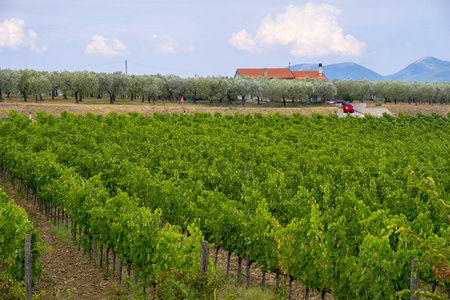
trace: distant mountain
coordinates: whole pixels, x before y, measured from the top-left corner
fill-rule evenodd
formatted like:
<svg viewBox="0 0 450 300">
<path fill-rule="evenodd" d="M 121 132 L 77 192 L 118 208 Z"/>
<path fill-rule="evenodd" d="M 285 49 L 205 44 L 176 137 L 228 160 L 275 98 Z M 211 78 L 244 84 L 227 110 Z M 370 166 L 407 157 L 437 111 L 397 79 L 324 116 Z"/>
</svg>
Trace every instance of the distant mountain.
<svg viewBox="0 0 450 300">
<path fill-rule="evenodd" d="M 376 81 L 377 80 L 399 80 L 408 81 L 435 82 L 450 81 L 450 62 L 440 60 L 436 58 L 428 56 L 418 60 L 404 68 L 404 69 L 394 74 L 386 76 L 382 76 L 379 74 L 356 63 L 350 62 L 326 65 L 323 66 L 323 72 L 329 80 L 335 79 L 344 80 L 349 79 L 357 80 L 362 78 Z M 303 70 L 318 70 L 318 63 L 314 64 L 301 64 L 293 65 L 290 69 L 294 71 Z"/>
<path fill-rule="evenodd" d="M 409 65 L 400 71 L 394 74 L 385 77 L 384 79 L 400 80 L 407 81 L 422 81 L 426 82 L 443 81 L 450 81 L 450 62 L 440 60 L 434 57 L 429 56 L 420 59 L 413 63 Z"/>
<path fill-rule="evenodd" d="M 328 65 L 323 66 L 323 72 L 327 78 L 331 81 L 333 79 L 345 80 L 349 78 L 352 79 L 359 79 L 363 78 L 373 80 L 377 80 L 383 77 L 379 74 L 358 64 L 350 62 L 341 63 Z M 318 64 L 298 64 L 290 67 L 292 71 L 305 71 L 318 70 Z"/>
</svg>

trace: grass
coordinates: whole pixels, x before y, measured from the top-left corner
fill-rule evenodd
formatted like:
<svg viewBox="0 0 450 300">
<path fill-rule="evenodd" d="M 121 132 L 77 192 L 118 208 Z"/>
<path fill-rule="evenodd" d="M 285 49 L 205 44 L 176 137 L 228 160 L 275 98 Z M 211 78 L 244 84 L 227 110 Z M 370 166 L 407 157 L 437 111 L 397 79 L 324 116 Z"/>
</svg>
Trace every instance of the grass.
<svg viewBox="0 0 450 300">
<path fill-rule="evenodd" d="M 57 238 L 67 245 L 73 244 L 71 236 L 70 226 L 68 231 L 67 229 L 66 231 L 65 225 L 60 223 L 56 225 L 52 225 L 50 233 Z"/>
<path fill-rule="evenodd" d="M 215 299 L 225 299 L 248 300 L 258 300 L 263 299 L 267 300 L 276 299 L 280 298 L 274 294 L 274 292 L 267 288 L 263 291 L 261 287 L 251 286 L 246 290 L 245 285 L 241 283 L 238 287 L 235 286 L 236 278 L 230 276 L 227 280 L 226 275 L 226 270 L 216 269 L 216 273 L 218 278 L 224 281 L 222 288 L 217 292 Z"/>
<path fill-rule="evenodd" d="M 11 109 L 28 116 L 30 111 L 35 118 L 36 112 L 43 111 L 56 116 L 60 116 L 61 111 L 84 115 L 88 112 L 99 115 L 106 115 L 112 111 L 119 113 L 125 113 L 133 111 L 146 115 L 152 115 L 156 112 L 165 113 L 182 113 L 181 106 L 178 101 L 163 101 L 159 100 L 154 104 L 137 100 L 132 101 L 129 99 L 117 99 L 114 105 L 109 104 L 109 98 L 85 98 L 81 103 L 76 104 L 74 98 L 63 99 L 63 97 L 57 97 L 53 100 L 49 97 L 44 97 L 44 101 L 38 100 L 37 104 L 33 98 L 24 103 L 23 98 L 16 95 L 12 95 L 0 103 L 0 117 L 6 117 Z M 291 102 L 287 102 L 285 107 L 282 103 L 264 103 L 258 106 L 256 102 L 247 101 L 244 108 L 240 102 L 236 101 L 232 104 L 215 102 L 211 107 L 208 101 L 199 101 L 195 104 L 190 101 L 186 101 L 184 105 L 186 113 L 191 114 L 198 112 L 204 112 L 213 114 L 217 112 L 224 114 L 234 114 L 238 112 L 242 114 L 253 114 L 257 112 L 264 114 L 280 113 L 289 115 L 295 112 L 306 115 L 311 116 L 312 112 L 324 114 L 336 114 L 338 108 L 313 104 L 303 104 L 297 103 L 294 107 Z"/>
</svg>

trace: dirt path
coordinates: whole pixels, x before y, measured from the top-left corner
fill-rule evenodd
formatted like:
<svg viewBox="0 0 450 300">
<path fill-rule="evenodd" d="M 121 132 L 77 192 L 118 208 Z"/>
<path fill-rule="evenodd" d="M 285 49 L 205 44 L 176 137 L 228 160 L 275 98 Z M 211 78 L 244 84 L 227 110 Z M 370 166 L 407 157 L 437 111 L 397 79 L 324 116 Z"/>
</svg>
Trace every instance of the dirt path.
<svg viewBox="0 0 450 300">
<path fill-rule="evenodd" d="M 44 252 L 40 260 L 43 267 L 43 272 L 40 280 L 33 290 L 33 294 L 45 290 L 47 295 L 41 299 L 87 299 L 92 300 L 103 299 L 107 299 L 106 292 L 113 292 L 110 284 L 117 284 L 115 281 L 108 278 L 103 275 L 100 269 L 94 267 L 93 262 L 80 251 L 71 243 L 66 244 L 63 241 L 51 234 L 51 224 L 41 212 L 34 206 L 19 196 L 14 191 L 4 187 L 4 192 L 27 212 L 29 220 L 31 220 L 39 231 L 44 243 L 53 250 Z"/>
<path fill-rule="evenodd" d="M 102 271 L 94 266 L 94 262 L 75 246 L 71 241 L 66 242 L 55 236 L 52 232 L 52 224 L 43 213 L 38 210 L 33 204 L 20 196 L 14 190 L 4 187 L 0 178 L 0 189 L 2 186 L 5 193 L 27 212 L 29 220 L 34 223 L 44 242 L 52 250 L 44 251 L 40 260 L 43 267 L 41 278 L 33 290 L 33 294 L 46 290 L 46 294 L 42 299 L 109 299 L 108 296 L 117 295 L 111 285 L 118 285 L 117 281 L 104 275 Z M 262 271 L 253 264 L 251 268 L 251 287 L 261 286 L 263 275 Z M 293 281 L 292 299 L 304 299 L 305 288 Z M 217 268 L 225 271 L 227 264 L 227 252 L 220 248 L 217 264 Z M 265 284 L 266 289 L 275 292 L 276 285 L 275 274 L 266 273 Z M 232 254 L 230 264 L 230 278 L 236 280 L 238 265 L 238 258 Z M 288 278 L 280 275 L 280 294 L 288 293 Z M 245 285 L 245 260 L 242 260 L 241 285 Z M 310 300 L 320 299 L 320 296 L 311 291 Z M 214 261 L 216 252 L 214 248 L 210 248 L 210 257 Z M 123 273 L 123 279 L 128 274 L 124 266 Z M 334 299 L 329 293 L 325 299 Z M 126 290 L 124 281 L 121 289 Z"/>
</svg>

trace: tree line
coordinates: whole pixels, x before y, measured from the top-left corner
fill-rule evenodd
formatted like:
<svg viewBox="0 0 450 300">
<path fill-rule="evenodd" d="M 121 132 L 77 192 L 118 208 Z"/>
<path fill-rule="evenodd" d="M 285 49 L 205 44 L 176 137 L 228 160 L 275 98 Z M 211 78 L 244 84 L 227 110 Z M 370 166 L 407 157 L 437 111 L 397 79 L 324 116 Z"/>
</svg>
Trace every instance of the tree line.
<svg viewBox="0 0 450 300">
<path fill-rule="evenodd" d="M 126 75 L 121 72 L 109 73 L 99 73 L 83 71 L 69 72 L 49 72 L 26 69 L 22 70 L 0 69 L 0 101 L 4 100 L 2 95 L 20 94 L 26 102 L 31 98 L 43 100 L 42 96 L 51 96 L 53 101 L 55 96 L 74 97 L 77 104 L 87 97 L 109 98 L 110 104 L 114 104 L 116 98 L 128 98 L 132 101 L 137 100 L 152 102 L 159 100 L 174 100 L 182 97 L 195 103 L 199 100 L 209 101 L 212 106 L 214 101 L 230 103 L 239 102 L 244 106 L 247 100 L 251 99 L 260 104 L 264 101 L 272 103 L 281 102 L 285 105 L 289 103 L 322 102 L 333 99 L 342 99 L 350 101 L 378 100 L 388 102 L 405 102 L 412 103 L 423 102 L 447 104 L 450 98 L 450 82 L 441 82 L 431 83 L 396 81 L 373 81 L 365 79 L 357 80 L 346 80 L 318 81 L 310 79 L 297 81 L 293 80 L 259 78 L 201 77 L 182 78 L 174 75 L 165 76 L 161 75 Z"/>
</svg>

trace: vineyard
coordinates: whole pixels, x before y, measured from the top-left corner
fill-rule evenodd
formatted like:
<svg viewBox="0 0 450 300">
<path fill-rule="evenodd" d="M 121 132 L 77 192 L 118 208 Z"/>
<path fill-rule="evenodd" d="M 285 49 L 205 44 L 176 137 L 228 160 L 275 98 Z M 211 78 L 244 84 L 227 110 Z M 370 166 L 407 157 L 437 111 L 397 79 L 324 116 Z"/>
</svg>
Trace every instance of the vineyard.
<svg viewBox="0 0 450 300">
<path fill-rule="evenodd" d="M 313 115 L 308 117 L 295 113 L 291 115 L 229 115 L 201 113 L 186 115 L 154 113 L 152 118 L 135 113 L 123 114 L 110 113 L 105 117 L 88 113 L 84 116 L 63 112 L 60 119 L 41 111 L 34 122 L 22 115 L 11 111 L 6 122 L 0 123 L 0 166 L 37 193 L 40 205 L 45 209 L 51 204 L 66 212 L 81 235 L 81 246 L 87 251 L 92 250 L 92 239 L 105 246 L 136 269 L 144 285 L 168 284 L 167 278 L 174 278 L 196 291 L 198 298 L 210 299 L 216 284 L 212 262 L 207 275 L 199 275 L 201 241 L 205 239 L 216 246 L 238 256 L 245 266 L 257 265 L 265 272 L 283 274 L 321 295 L 330 293 L 337 299 L 388 299 L 410 287 L 411 260 L 418 257 L 421 286 L 439 291 L 449 289 L 446 277 L 437 276 L 436 266 L 446 267 L 449 240 L 450 140 L 449 119 L 438 114 L 376 118 L 368 116 L 364 118 Z"/>
<path fill-rule="evenodd" d="M 39 258 L 43 250 L 43 244 L 39 234 L 34 228 L 33 223 L 29 221 L 26 213 L 22 208 L 18 206 L 0 189 L 0 232 L 2 233 L 0 239 L 0 293 L 3 299 L 22 299 L 25 293 L 20 284 L 23 280 L 25 272 L 25 264 L 23 263 L 26 257 L 25 252 L 25 235 L 29 234 L 32 247 L 30 249 L 33 259 L 30 266 L 32 272 L 31 277 L 39 278 L 42 271 L 42 267 L 39 262 Z"/>
</svg>

